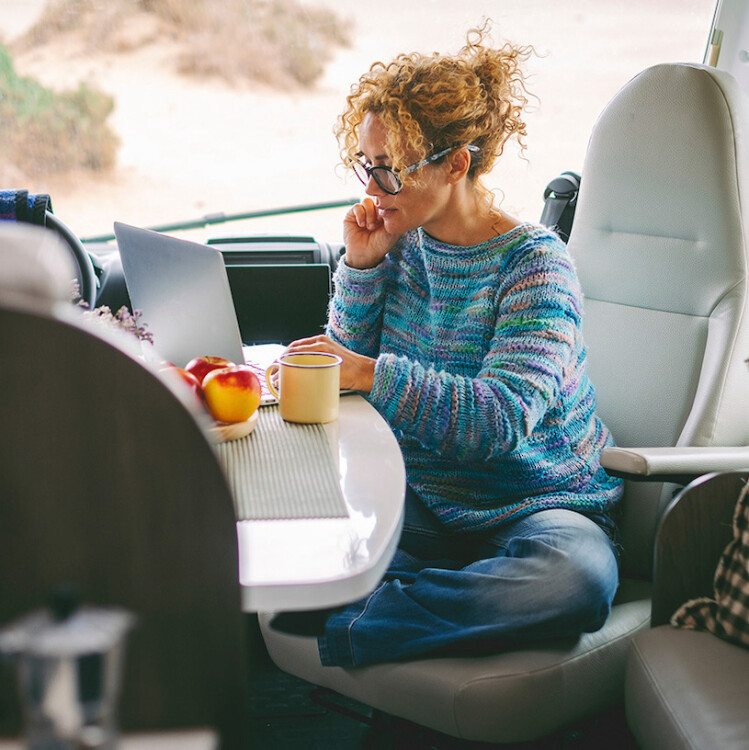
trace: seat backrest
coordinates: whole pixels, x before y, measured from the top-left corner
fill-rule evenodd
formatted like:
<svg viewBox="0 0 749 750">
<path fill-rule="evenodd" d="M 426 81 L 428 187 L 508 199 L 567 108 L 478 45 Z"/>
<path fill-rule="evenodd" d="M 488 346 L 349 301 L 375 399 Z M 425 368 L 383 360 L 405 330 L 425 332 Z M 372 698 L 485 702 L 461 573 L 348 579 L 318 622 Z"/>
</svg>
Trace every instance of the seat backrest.
<svg viewBox="0 0 749 750">
<path fill-rule="evenodd" d="M 745 96 L 729 74 L 696 64 L 664 64 L 647 69 L 623 87 L 605 109 L 594 128 L 586 156 L 576 216 L 568 246 L 578 268 L 585 296 L 584 332 L 589 351 L 589 369 L 598 394 L 598 412 L 620 446 L 741 445 L 749 443 L 749 374 L 743 360 L 749 355 L 749 327 L 747 283 L 749 164 L 747 106 Z M 636 575 L 650 575 L 655 527 L 672 488 L 655 485 L 627 483 L 622 524 L 626 569 Z"/>
<path fill-rule="evenodd" d="M 117 336 L 90 328 L 71 305 L 39 305 L 38 287 L 28 308 L 0 287 L 0 551 L 0 626 L 45 605 L 52 590 L 60 584 L 75 584 L 85 604 L 124 607 L 138 618 L 127 640 L 120 724 L 125 731 L 213 726 L 222 735 L 222 747 L 242 747 L 247 721 L 245 623 L 241 610 L 235 514 L 231 494 L 213 449 L 181 395 L 118 343 Z M 0 664 L 0 735 L 18 733 L 20 717 L 12 669 Z M 0 277 L 4 270 L 0 253 Z"/>
</svg>

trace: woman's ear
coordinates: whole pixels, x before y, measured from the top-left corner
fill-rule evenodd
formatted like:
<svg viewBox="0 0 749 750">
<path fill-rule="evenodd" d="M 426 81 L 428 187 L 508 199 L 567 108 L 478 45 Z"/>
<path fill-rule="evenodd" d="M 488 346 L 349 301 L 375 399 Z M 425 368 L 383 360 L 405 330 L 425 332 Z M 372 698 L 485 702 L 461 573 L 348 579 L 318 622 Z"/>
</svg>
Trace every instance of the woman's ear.
<svg viewBox="0 0 749 750">
<path fill-rule="evenodd" d="M 461 148 L 454 152 L 449 158 L 449 163 L 448 181 L 452 183 L 457 183 L 467 175 L 471 162 L 471 156 L 467 148 Z"/>
</svg>

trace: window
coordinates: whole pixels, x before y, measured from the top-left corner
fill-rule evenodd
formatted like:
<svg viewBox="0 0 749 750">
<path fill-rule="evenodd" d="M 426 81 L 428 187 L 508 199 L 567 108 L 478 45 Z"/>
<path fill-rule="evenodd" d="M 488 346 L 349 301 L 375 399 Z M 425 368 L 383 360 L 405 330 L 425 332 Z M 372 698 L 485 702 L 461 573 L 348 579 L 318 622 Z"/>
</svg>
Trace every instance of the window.
<svg viewBox="0 0 749 750">
<path fill-rule="evenodd" d="M 338 148 L 331 131 L 349 87 L 374 60 L 386 60 L 402 51 L 458 50 L 468 29 L 491 17 L 494 40 L 533 44 L 539 54 L 529 62 L 529 90 L 536 96 L 527 115 L 528 147 L 523 158 L 510 146 L 487 182 L 510 214 L 534 221 L 540 216 L 544 186 L 563 170 L 580 171 L 590 130 L 602 107 L 629 78 L 652 63 L 680 60 L 702 62 L 714 11 L 714 0 L 669 0 L 655 4 L 648 0 L 578 0 L 564 4 L 547 0 L 380 0 L 375 5 L 339 0 L 298 0 L 300 18 L 320 7 L 333 11 L 349 47 L 328 40 L 315 56 L 320 61 L 330 51 L 319 78 L 309 87 L 282 88 L 266 83 L 182 74 L 176 71 L 180 43 L 164 21 L 145 11 L 157 0 L 78 0 L 93 11 L 86 20 L 98 45 L 85 41 L 78 25 L 41 45 L 19 48 L 16 41 L 46 11 L 44 0 L 4 0 L 2 41 L 9 46 L 18 75 L 31 76 L 50 89 L 75 89 L 81 81 L 112 96 L 115 108 L 108 119 L 119 140 L 112 167 L 99 172 L 76 167 L 56 174 L 23 174 L 23 158 L 1 172 L 4 186 L 51 194 L 55 213 L 81 237 L 111 233 L 114 219 L 147 227 L 199 219 L 209 213 L 237 214 L 361 197 L 359 180 L 338 166 Z M 215 225 L 188 233 L 193 240 L 238 233 L 311 234 L 322 240 L 339 241 L 344 207 Z M 260 5 L 269 13 L 284 0 L 222 0 L 214 6 L 236 9 L 231 21 L 238 29 L 249 23 L 249 7 Z M 228 61 L 244 46 L 226 34 L 216 37 L 192 37 L 191 45 L 208 44 Z M 117 35 L 106 34 L 112 9 L 120 2 L 141 12 L 117 26 Z M 190 7 L 190 0 L 171 1 L 172 7 Z"/>
</svg>

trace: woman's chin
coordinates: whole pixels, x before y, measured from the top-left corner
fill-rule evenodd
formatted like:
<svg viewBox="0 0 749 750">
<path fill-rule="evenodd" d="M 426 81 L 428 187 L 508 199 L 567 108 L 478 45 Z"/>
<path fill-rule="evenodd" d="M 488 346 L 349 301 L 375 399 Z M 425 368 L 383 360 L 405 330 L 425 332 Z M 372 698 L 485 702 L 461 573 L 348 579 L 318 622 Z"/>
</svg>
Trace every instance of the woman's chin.
<svg viewBox="0 0 749 750">
<path fill-rule="evenodd" d="M 385 212 L 381 213 L 380 217 L 383 223 L 385 230 L 390 234 L 395 234 L 400 235 L 407 231 L 412 227 L 404 227 L 403 217 L 399 211 L 394 210 L 390 210 Z"/>
</svg>

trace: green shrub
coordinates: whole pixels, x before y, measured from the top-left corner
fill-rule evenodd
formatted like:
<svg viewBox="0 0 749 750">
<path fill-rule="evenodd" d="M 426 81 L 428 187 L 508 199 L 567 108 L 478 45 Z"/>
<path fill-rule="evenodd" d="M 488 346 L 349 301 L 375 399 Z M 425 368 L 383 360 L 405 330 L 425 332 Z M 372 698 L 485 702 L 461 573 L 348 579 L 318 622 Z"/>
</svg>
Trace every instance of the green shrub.
<svg viewBox="0 0 749 750">
<path fill-rule="evenodd" d="M 95 171 L 105 170 L 114 164 L 118 142 L 117 138 L 106 122 L 115 105 L 112 98 L 84 83 L 79 84 L 77 90 L 56 92 L 46 88 L 32 78 L 18 76 L 7 49 L 0 44 L 0 159 L 7 170 L 8 164 L 13 164 L 22 175 L 33 177 L 84 169 Z"/>
</svg>

